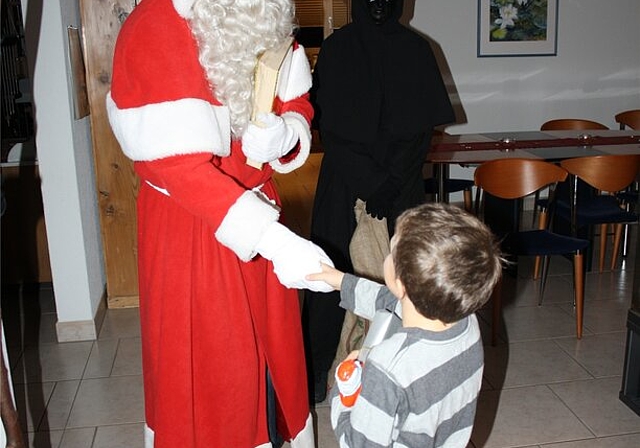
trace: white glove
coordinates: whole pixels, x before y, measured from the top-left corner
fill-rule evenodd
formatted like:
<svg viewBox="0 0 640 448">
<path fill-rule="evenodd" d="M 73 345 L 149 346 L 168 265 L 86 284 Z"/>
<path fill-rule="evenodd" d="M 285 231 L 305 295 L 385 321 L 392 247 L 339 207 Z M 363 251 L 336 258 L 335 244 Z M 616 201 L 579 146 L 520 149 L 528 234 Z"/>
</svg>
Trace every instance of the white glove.
<svg viewBox="0 0 640 448">
<path fill-rule="evenodd" d="M 267 229 L 256 247 L 257 252 L 265 258 L 271 260 L 274 266 L 274 271 L 281 283 L 288 288 L 305 289 L 320 292 L 329 292 L 334 290 L 330 285 L 321 281 L 309 281 L 305 279 L 305 275 L 321 272 L 320 261 L 333 267 L 333 263 L 323 250 L 310 241 L 300 237 L 278 222 L 274 222 Z"/>
<path fill-rule="evenodd" d="M 256 122 L 250 122 L 242 138 L 242 150 L 246 157 L 251 160 L 262 163 L 267 163 L 278 159 L 288 153 L 298 141 L 298 135 L 291 126 L 287 125 L 281 117 L 271 113 L 259 113 L 256 118 Z"/>
</svg>

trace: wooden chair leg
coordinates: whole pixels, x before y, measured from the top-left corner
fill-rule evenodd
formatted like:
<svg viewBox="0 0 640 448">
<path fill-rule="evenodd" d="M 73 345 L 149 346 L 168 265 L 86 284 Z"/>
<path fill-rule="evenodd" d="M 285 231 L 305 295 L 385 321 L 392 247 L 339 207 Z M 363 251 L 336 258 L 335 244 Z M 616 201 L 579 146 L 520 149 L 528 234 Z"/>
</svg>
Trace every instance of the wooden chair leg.
<svg viewBox="0 0 640 448">
<path fill-rule="evenodd" d="M 579 252 L 574 255 L 574 282 L 575 296 L 576 318 L 576 333 L 577 339 L 582 339 L 583 325 L 584 297 L 584 269 L 583 262 L 584 264 L 583 253 Z"/>
<path fill-rule="evenodd" d="M 471 189 L 465 189 L 463 192 L 464 209 L 468 212 L 473 213 L 472 197 L 472 193 Z"/>
<path fill-rule="evenodd" d="M 546 210 L 542 209 L 539 214 L 538 227 L 541 230 L 546 228 L 547 224 L 547 218 L 548 216 Z M 541 256 L 535 256 L 534 266 L 533 279 L 536 280 L 540 277 Z"/>
<path fill-rule="evenodd" d="M 618 255 L 622 239 L 622 235 L 625 225 L 619 223 L 615 225 L 614 237 L 613 244 L 613 251 L 612 253 L 610 269 L 613 270 L 615 269 L 617 262 Z"/>
<path fill-rule="evenodd" d="M 599 268 L 599 272 L 603 273 L 606 251 L 607 239 L 608 225 L 606 224 L 600 224 L 600 245 Z"/>
</svg>

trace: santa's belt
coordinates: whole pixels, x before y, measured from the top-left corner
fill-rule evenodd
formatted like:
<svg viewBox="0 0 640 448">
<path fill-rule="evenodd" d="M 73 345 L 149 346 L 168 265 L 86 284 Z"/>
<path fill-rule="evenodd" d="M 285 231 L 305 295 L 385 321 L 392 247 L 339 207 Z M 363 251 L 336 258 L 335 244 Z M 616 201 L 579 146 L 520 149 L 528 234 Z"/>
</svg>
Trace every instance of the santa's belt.
<svg viewBox="0 0 640 448">
<path fill-rule="evenodd" d="M 146 183 L 154 189 L 163 194 L 170 197 L 170 193 L 165 189 L 157 186 L 147 180 L 145 180 Z M 264 185 L 265 184 L 262 184 L 252 189 L 252 191 L 261 193 L 264 195 L 264 193 L 262 193 L 261 189 Z M 270 202 L 274 202 L 275 203 L 274 201 L 267 198 Z"/>
</svg>

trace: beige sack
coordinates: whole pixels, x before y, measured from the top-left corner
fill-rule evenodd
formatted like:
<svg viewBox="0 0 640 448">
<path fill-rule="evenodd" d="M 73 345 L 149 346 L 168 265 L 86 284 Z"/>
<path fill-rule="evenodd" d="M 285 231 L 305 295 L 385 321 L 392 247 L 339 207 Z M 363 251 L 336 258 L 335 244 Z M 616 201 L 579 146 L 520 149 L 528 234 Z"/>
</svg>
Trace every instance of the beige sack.
<svg viewBox="0 0 640 448">
<path fill-rule="evenodd" d="M 380 219 L 374 218 L 366 212 L 365 201 L 357 199 L 354 209 L 357 225 L 351 240 L 349 250 L 355 274 L 382 283 L 384 282 L 383 267 L 383 262 L 389 251 L 389 238 L 386 218 Z M 334 384 L 333 372 L 339 363 L 343 361 L 350 352 L 361 348 L 368 326 L 368 321 L 349 311 L 346 311 L 340 338 L 332 368 L 328 377 L 329 388 Z"/>
</svg>

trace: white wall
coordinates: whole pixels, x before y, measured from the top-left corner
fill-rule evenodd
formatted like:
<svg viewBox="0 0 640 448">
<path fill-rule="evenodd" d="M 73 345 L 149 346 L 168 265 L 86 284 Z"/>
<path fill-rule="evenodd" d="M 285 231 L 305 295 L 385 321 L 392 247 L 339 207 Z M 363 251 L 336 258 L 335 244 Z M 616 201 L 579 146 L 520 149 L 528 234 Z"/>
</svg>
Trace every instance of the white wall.
<svg viewBox="0 0 640 448">
<path fill-rule="evenodd" d="M 461 133 L 536 130 L 545 121 L 556 118 L 585 118 L 598 121 L 617 130 L 614 115 L 620 111 L 640 108 L 640 0 L 559 0 L 558 15 L 557 56 L 477 58 L 477 0 L 415 0 L 414 13 L 411 26 L 431 38 L 446 60 L 440 61 L 444 72 L 449 72 L 450 92 L 457 92 L 459 99 L 458 109 L 460 124 L 446 128 L 448 133 Z M 450 174 L 470 177 L 469 171 L 461 171 L 453 167 Z"/>
<path fill-rule="evenodd" d="M 73 87 L 68 59 L 67 26 L 81 27 L 78 0 L 22 0 L 29 61 L 32 80 L 36 125 L 36 146 L 42 182 L 42 193 L 57 314 L 57 331 L 59 341 L 95 339 L 100 323 L 100 310 L 104 308 L 105 275 L 97 207 L 89 116 L 75 121 L 73 114 Z"/>
</svg>

